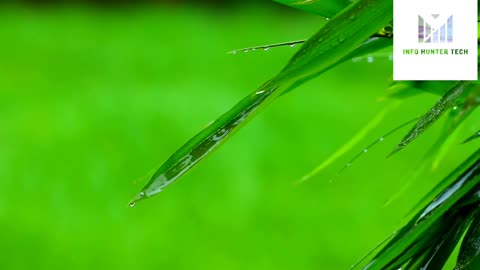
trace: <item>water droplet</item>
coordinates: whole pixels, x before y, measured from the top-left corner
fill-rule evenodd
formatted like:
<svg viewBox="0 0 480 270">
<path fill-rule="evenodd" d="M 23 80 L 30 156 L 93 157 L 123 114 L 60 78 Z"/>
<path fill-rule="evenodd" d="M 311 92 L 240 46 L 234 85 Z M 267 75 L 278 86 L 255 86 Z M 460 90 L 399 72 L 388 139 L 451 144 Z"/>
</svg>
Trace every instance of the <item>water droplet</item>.
<svg viewBox="0 0 480 270">
<path fill-rule="evenodd" d="M 349 167 L 351 166 L 351 163 L 348 163 L 344 166 Z"/>
<path fill-rule="evenodd" d="M 374 62 L 374 58 L 372 56 L 368 56 L 367 59 L 368 63 L 373 63 Z"/>
<path fill-rule="evenodd" d="M 297 44 L 291 44 L 288 46 L 293 47 Z"/>
<path fill-rule="evenodd" d="M 380 137 L 379 140 L 381 142 L 385 140 L 385 138 L 384 137 Z"/>
<path fill-rule="evenodd" d="M 476 133 L 478 134 L 476 135 L 480 136 L 480 131 Z"/>
<path fill-rule="evenodd" d="M 261 94 L 265 92 L 265 90 L 261 90 L 255 93 L 258 94 L 256 95 Z"/>
<path fill-rule="evenodd" d="M 267 51 L 271 48 L 269 47 L 265 47 L 264 50 Z"/>
<path fill-rule="evenodd" d="M 326 16 L 325 20 L 328 21 L 331 19 L 327 17 Z"/>
<path fill-rule="evenodd" d="M 237 54 L 237 51 L 233 51 L 230 53 L 234 54 Z"/>
<path fill-rule="evenodd" d="M 249 51 L 250 50 L 246 49 L 245 48 L 244 53 L 248 53 Z"/>
<path fill-rule="evenodd" d="M 129 206 L 130 207 L 134 207 L 136 203 L 135 201 L 134 201 L 130 203 Z"/>
<path fill-rule="evenodd" d="M 366 149 L 363 150 L 364 153 L 367 153 L 368 151 L 367 147 Z"/>
<path fill-rule="evenodd" d="M 453 110 L 457 110 L 458 108 L 458 106 L 454 106 L 453 109 Z"/>
<path fill-rule="evenodd" d="M 255 51 L 256 49 L 257 48 L 252 48 L 252 51 Z"/>
<path fill-rule="evenodd" d="M 391 61 L 393 60 L 393 55 L 389 55 L 388 59 Z"/>
</svg>

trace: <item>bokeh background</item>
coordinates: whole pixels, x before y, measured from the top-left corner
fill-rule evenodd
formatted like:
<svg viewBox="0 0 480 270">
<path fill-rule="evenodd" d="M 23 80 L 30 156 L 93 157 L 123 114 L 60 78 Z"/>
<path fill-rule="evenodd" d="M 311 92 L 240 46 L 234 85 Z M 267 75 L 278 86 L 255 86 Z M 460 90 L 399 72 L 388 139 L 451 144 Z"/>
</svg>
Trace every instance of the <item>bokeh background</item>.
<svg viewBox="0 0 480 270">
<path fill-rule="evenodd" d="M 404 222 L 409 209 L 471 150 L 469 146 L 458 145 L 448 153 L 437 171 L 421 174 L 405 192 L 390 204 L 385 205 L 405 184 L 414 173 L 427 150 L 441 130 L 441 122 L 397 156 L 385 158 L 407 130 L 392 136 L 355 163 L 332 183 L 328 181 L 348 160 L 372 141 L 396 126 L 428 110 L 438 97 L 426 94 L 412 100 L 406 100 L 347 154 L 308 182 L 299 186 L 293 184 L 347 142 L 390 102 L 377 102 L 391 80 L 392 63 L 387 54 L 351 61 L 302 86 L 273 104 L 211 156 L 161 195 L 129 208 L 127 203 L 143 186 L 152 172 L 189 138 L 282 68 L 299 47 L 290 47 L 230 55 L 225 53 L 233 49 L 310 37 L 326 20 L 267 0 L 235 1 L 35 1 L 2 1 L 0 12 L 0 269 L 346 269 Z M 475 132 L 467 127 L 458 140 Z"/>
</svg>

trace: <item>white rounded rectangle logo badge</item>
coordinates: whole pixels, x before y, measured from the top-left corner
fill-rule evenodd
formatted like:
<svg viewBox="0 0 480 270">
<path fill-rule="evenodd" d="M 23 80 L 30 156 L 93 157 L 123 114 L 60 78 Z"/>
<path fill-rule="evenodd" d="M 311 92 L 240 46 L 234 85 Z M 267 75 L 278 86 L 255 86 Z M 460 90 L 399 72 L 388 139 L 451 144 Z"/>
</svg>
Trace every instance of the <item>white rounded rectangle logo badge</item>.
<svg viewBox="0 0 480 270">
<path fill-rule="evenodd" d="M 477 0 L 394 0 L 394 80 L 477 80 L 478 74 L 477 53 Z"/>
</svg>

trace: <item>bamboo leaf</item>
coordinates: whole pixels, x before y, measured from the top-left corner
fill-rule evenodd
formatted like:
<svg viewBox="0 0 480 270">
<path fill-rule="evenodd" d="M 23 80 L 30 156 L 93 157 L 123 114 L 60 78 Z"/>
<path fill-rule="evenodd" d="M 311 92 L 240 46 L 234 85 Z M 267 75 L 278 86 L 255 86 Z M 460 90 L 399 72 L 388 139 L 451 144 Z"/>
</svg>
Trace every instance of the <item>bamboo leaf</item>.
<svg viewBox="0 0 480 270">
<path fill-rule="evenodd" d="M 395 236 L 374 258 L 364 269 L 390 269 L 389 266 L 398 262 L 404 262 L 405 254 L 423 239 L 436 231 L 438 226 L 444 222 L 438 221 L 445 218 L 445 214 L 453 208 L 457 204 L 462 204 L 462 201 L 479 188 L 480 184 L 480 149 L 473 154 L 443 181 L 451 183 L 448 187 L 438 194 L 434 200 L 425 207 L 404 226 Z M 461 175 L 458 175 L 458 171 L 462 171 Z"/>
<path fill-rule="evenodd" d="M 405 147 L 414 140 L 433 124 L 437 120 L 454 104 L 458 97 L 462 94 L 464 90 L 470 83 L 469 81 L 462 81 L 457 83 L 435 104 L 417 123 L 397 146 L 390 155 L 391 156 Z"/>
<path fill-rule="evenodd" d="M 372 34 L 392 20 L 393 2 L 386 0 L 360 0 L 347 7 L 325 25 L 312 37 L 308 40 L 292 58 L 285 68 L 276 76 L 264 83 L 260 88 L 249 95 L 205 129 L 196 135 L 178 150 L 159 168 L 139 194 L 130 202 L 130 206 L 134 206 L 137 201 L 157 194 L 179 178 L 215 149 L 251 118 L 257 112 L 282 94 L 321 74 L 336 65 L 364 43 Z"/>
<path fill-rule="evenodd" d="M 461 238 L 464 232 L 472 220 L 472 212 L 467 209 L 459 213 L 455 213 L 449 217 L 445 217 L 445 220 L 441 220 L 442 225 L 444 226 L 443 230 L 436 233 L 435 237 L 426 243 L 426 251 L 418 253 L 416 257 L 412 258 L 409 264 L 405 269 L 414 269 L 433 270 L 442 269 Z"/>
<path fill-rule="evenodd" d="M 480 212 L 476 211 L 475 215 L 471 224 L 466 234 L 462 243 L 458 257 L 457 262 L 455 269 L 459 270 L 470 269 L 479 269 L 480 267 Z"/>
</svg>

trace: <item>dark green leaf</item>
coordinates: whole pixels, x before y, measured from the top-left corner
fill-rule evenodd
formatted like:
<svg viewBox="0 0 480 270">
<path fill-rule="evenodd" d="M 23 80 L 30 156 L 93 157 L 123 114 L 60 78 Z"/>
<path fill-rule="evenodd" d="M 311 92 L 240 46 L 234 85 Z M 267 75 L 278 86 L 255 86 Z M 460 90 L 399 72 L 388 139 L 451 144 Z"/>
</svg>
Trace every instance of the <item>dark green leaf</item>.
<svg viewBox="0 0 480 270">
<path fill-rule="evenodd" d="M 433 270 L 442 269 L 461 238 L 465 230 L 472 220 L 472 212 L 469 207 L 460 212 L 452 211 L 451 215 L 445 215 L 445 220 L 440 220 L 444 229 L 440 231 L 429 241 L 427 241 L 426 246 L 427 250 L 419 253 L 413 258 L 405 269 L 414 269 Z"/>
<path fill-rule="evenodd" d="M 453 208 L 458 203 L 462 204 L 462 200 L 474 191 L 478 190 L 480 183 L 480 149 L 463 163 L 451 174 L 443 181 L 451 183 L 448 187 L 441 192 L 432 202 L 425 207 L 406 225 L 400 230 L 390 242 L 386 245 L 368 265 L 367 269 L 384 269 L 393 263 L 404 262 L 406 253 L 418 244 L 421 240 L 434 234 L 439 230 L 439 224 L 445 223 L 438 220 L 445 220 L 445 214 Z M 457 175 L 459 170 L 462 171 L 461 175 Z"/>
<path fill-rule="evenodd" d="M 465 89 L 470 83 L 469 81 L 462 81 L 457 83 L 435 104 L 417 123 L 397 146 L 390 155 L 394 154 L 402 149 L 410 143 L 420 135 L 427 129 L 437 120 L 454 104 L 458 97 L 462 94 Z"/>
<path fill-rule="evenodd" d="M 478 131 L 473 135 L 465 140 L 463 143 L 467 143 L 474 140 L 479 138 L 480 136 L 480 130 Z"/>
<path fill-rule="evenodd" d="M 457 261 L 456 269 L 460 270 L 467 269 L 480 269 L 480 211 L 477 211 L 469 228 L 465 236 L 461 246 Z M 478 192 L 474 195 L 478 198 Z"/>
</svg>

